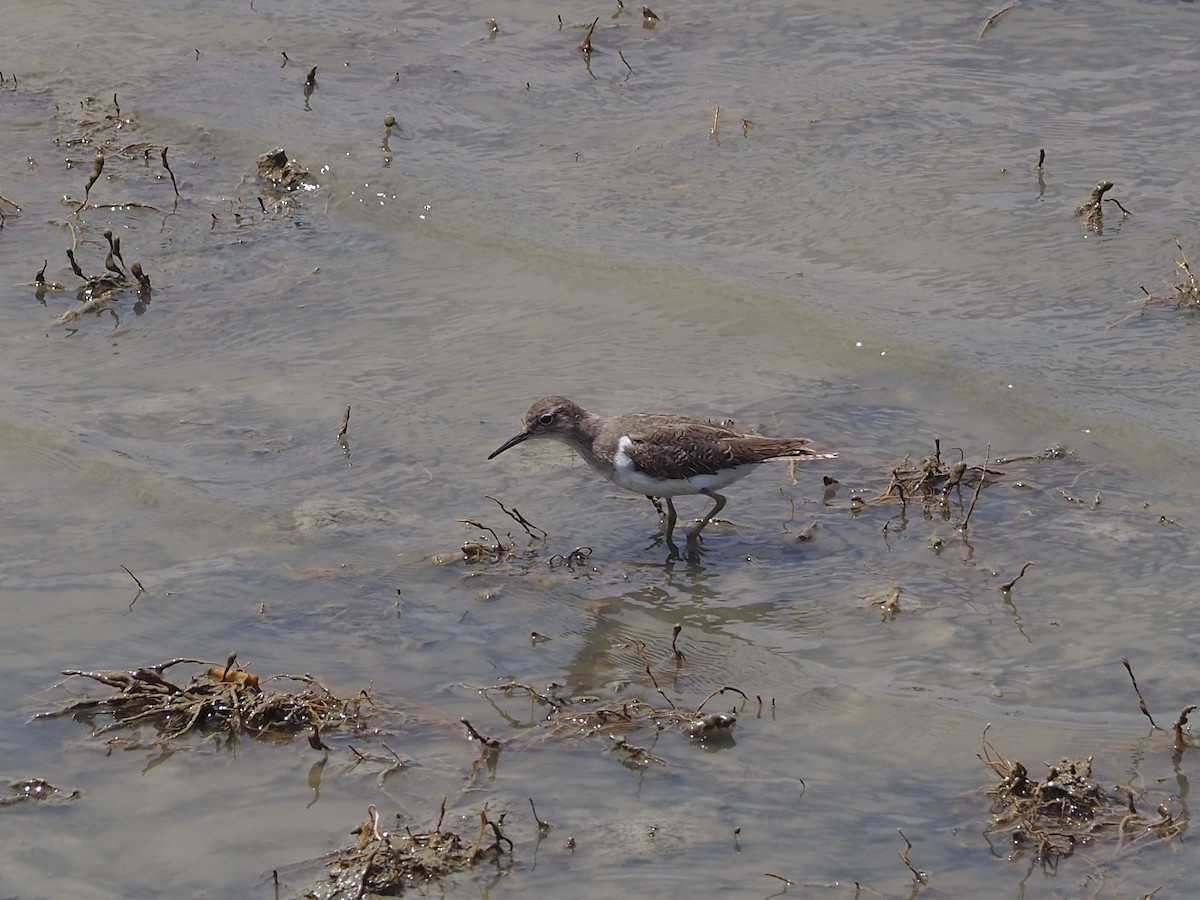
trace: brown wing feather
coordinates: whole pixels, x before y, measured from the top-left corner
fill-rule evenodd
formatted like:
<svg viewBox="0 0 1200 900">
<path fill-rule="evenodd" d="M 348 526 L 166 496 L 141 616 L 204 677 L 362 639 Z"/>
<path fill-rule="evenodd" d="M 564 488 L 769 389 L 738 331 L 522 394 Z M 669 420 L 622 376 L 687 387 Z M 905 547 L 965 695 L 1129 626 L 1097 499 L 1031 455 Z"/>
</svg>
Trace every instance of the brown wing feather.
<svg viewBox="0 0 1200 900">
<path fill-rule="evenodd" d="M 661 478 L 712 475 L 729 468 L 758 463 L 782 456 L 800 456 L 813 454 L 804 446 L 811 442 L 806 439 L 786 439 L 740 434 L 724 427 L 697 421 L 682 422 L 662 420 L 654 416 L 640 417 L 637 429 L 628 433 L 631 443 L 626 453 L 639 470 L 653 477 Z"/>
</svg>

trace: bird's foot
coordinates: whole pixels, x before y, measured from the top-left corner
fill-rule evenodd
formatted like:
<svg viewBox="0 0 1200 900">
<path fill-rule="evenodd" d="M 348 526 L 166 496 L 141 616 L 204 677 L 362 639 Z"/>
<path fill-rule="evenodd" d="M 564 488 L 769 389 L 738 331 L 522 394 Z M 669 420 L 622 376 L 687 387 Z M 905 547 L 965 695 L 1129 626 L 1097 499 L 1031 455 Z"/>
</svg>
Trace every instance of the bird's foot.
<svg viewBox="0 0 1200 900">
<path fill-rule="evenodd" d="M 668 563 L 683 559 L 678 546 L 671 538 L 670 536 L 666 536 L 665 541 L 669 551 L 667 559 Z"/>
</svg>

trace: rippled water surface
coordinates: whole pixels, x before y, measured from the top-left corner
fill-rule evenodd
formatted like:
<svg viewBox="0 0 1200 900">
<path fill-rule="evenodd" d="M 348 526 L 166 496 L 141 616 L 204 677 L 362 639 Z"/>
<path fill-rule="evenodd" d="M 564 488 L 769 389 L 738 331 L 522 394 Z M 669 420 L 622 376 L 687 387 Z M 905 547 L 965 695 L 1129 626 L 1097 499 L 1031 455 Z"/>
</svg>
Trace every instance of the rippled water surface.
<svg viewBox="0 0 1200 900">
<path fill-rule="evenodd" d="M 0 60 L 0 278 L 7 317 L 0 339 L 2 734 L 4 784 L 39 777 L 62 789 L 56 800 L 0 805 L 0 896 L 14 897 L 304 896 L 372 803 L 388 823 L 432 829 L 445 797 L 447 826 L 474 843 L 484 803 L 514 843 L 513 853 L 431 888 L 454 896 L 769 895 L 825 896 L 914 894 L 900 850 L 928 877 L 922 896 L 1120 897 L 1189 895 L 1195 868 L 1188 834 L 1162 841 L 1103 834 L 1068 858 L 1041 863 L 990 826 L 983 738 L 1041 779 L 1045 762 L 1090 756 L 1102 784 L 1132 786 L 1146 815 L 1161 801 L 1187 824 L 1194 749 L 1173 755 L 1170 725 L 1195 697 L 1196 317 L 1175 304 L 1177 246 L 1198 255 L 1194 49 L 1200 11 L 1189 2 L 1021 3 L 979 38 L 989 7 L 963 1 L 656 5 L 654 29 L 632 7 L 345 2 L 76 3 L 7 4 Z M 773 434 L 803 434 L 840 456 L 799 470 L 772 466 L 735 485 L 696 565 L 668 558 L 651 505 L 606 484 L 558 445 L 525 444 L 487 463 L 538 395 L 562 392 L 599 412 L 675 410 Z M 60 672 L 133 668 L 185 656 L 220 661 L 232 650 L 257 673 L 310 673 L 342 697 L 367 689 L 383 709 L 370 733 L 327 732 L 328 760 L 303 738 L 281 743 L 189 736 L 158 743 L 150 726 L 91 736 L 87 721 L 31 718 L 65 701 Z M 586 736 L 549 729 L 544 706 L 481 688 L 510 680 L 598 703 L 693 707 L 724 686 L 705 711 L 739 710 L 732 742 L 705 745 L 670 727 Z M 882 498 L 902 460 L 919 467 L 940 440 L 941 456 L 999 472 L 975 499 L 973 481 L 939 507 Z M 88 276 L 104 273 L 107 228 L 152 279 L 149 298 L 128 288 L 82 315 L 68 247 Z M 282 195 L 258 180 L 255 158 L 278 145 L 310 172 L 310 189 Z M 1110 190 L 1100 234 L 1074 213 L 1102 179 Z M 493 528 L 509 552 L 464 560 L 463 541 L 490 541 Z M 459 719 L 504 745 L 489 767 Z M 548 535 L 532 541 L 495 501 L 517 509 Z M 1129 659 L 1160 732 L 1142 715 L 1122 658 Z M 574 49 L 598 15 L 590 60 Z M 81 206 L 97 148 L 106 164 Z M 702 515 L 707 501 L 680 499 L 681 516 Z M 334 439 L 349 405 L 348 454 Z M 540 838 L 528 801 L 553 828 Z"/>
</svg>

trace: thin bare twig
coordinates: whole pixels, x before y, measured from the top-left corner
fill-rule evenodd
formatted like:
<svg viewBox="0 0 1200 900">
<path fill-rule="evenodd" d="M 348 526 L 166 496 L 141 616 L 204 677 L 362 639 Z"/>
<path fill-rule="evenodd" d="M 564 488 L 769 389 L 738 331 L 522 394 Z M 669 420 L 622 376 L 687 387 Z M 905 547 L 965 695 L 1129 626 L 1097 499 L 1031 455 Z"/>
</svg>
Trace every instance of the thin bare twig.
<svg viewBox="0 0 1200 900">
<path fill-rule="evenodd" d="M 645 670 L 655 689 L 666 701 L 673 710 L 677 707 L 662 690 L 653 674 L 651 663 L 645 651 L 645 645 L 642 641 L 634 639 L 633 644 L 642 660 L 644 664 Z"/>
<path fill-rule="evenodd" d="M 537 824 L 540 836 L 544 836 L 549 833 L 552 827 L 551 823 L 542 819 L 538 816 L 534 802 L 532 798 L 529 798 L 529 800 L 534 817 Z"/>
<path fill-rule="evenodd" d="M 990 460 L 990 442 L 987 447 L 985 462 L 980 474 L 980 478 L 975 490 L 971 503 L 961 526 L 961 530 L 966 533 L 970 519 L 987 475 L 987 467 Z"/>
<path fill-rule="evenodd" d="M 1154 721 L 1149 711 L 1146 703 L 1139 688 L 1131 668 L 1128 658 L 1124 657 L 1120 661 L 1129 674 L 1134 688 L 1139 700 L 1139 706 L 1141 711 L 1149 720 L 1153 728 L 1161 730 Z"/>
<path fill-rule="evenodd" d="M 995 13 L 987 17 L 977 38 L 977 42 L 981 41 L 986 32 L 1003 16 L 1015 8 L 1018 4 L 1017 0 L 1013 1 Z"/>
<path fill-rule="evenodd" d="M 500 741 L 485 737 L 464 717 L 459 720 L 467 729 L 470 737 L 475 740 L 478 740 L 481 744 L 490 749 L 498 749 L 502 746 Z"/>
<path fill-rule="evenodd" d="M 1120 201 L 1115 198 L 1105 198 L 1105 202 L 1111 202 L 1118 206 L 1122 213 L 1127 217 L 1131 217 L 1132 213 L 1123 206 Z"/>
<path fill-rule="evenodd" d="M 91 189 L 102 173 L 105 163 L 105 156 L 101 153 L 97 153 L 92 170 L 85 188 L 85 195 L 83 200 L 75 210 L 76 215 L 87 206 Z"/>
<path fill-rule="evenodd" d="M 600 17 L 598 15 L 589 27 L 584 38 L 576 48 L 586 56 L 590 55 L 593 50 L 592 43 L 592 36 Z"/>
<path fill-rule="evenodd" d="M 457 520 L 461 523 L 489 532 L 492 536 L 495 542 L 494 552 L 498 552 L 503 549 L 503 545 L 494 529 L 477 521 L 471 519 L 464 518 Z"/>
<path fill-rule="evenodd" d="M 1173 748 L 1176 753 L 1181 753 L 1187 745 L 1184 728 L 1188 721 L 1189 714 L 1196 709 L 1196 705 L 1189 705 L 1183 709 L 1173 728 L 1174 737 L 1173 744 Z"/>
<path fill-rule="evenodd" d="M 677 665 L 682 664 L 686 659 L 684 652 L 677 647 L 677 640 L 682 630 L 682 625 L 678 624 L 673 625 L 672 634 L 672 641 L 671 645 L 673 654 L 675 658 Z"/>
<path fill-rule="evenodd" d="M 1011 580 L 1005 583 L 1001 587 L 1002 591 L 1006 592 L 1010 592 L 1017 581 L 1018 581 L 1024 576 L 1027 569 L 1036 564 L 1033 562 L 1028 560 L 1022 567 L 1018 574 Z"/>
<path fill-rule="evenodd" d="M 496 498 L 490 495 L 485 495 L 487 499 L 491 500 L 497 504 L 505 514 L 511 517 L 519 524 L 520 524 L 531 538 L 536 538 L 531 529 L 541 532 L 542 539 L 548 538 L 548 532 L 536 525 L 528 521 L 515 507 L 510 509 Z"/>
<path fill-rule="evenodd" d="M 906 844 L 905 850 L 897 853 L 901 859 L 912 873 L 916 882 L 923 884 L 928 884 L 928 877 L 917 869 L 911 862 L 908 855 L 908 851 L 912 849 L 913 845 L 904 834 L 902 830 L 896 829 Z"/>
<path fill-rule="evenodd" d="M 178 200 L 180 194 L 174 174 L 167 161 L 167 154 L 169 147 L 164 146 L 161 151 L 161 159 L 163 167 L 168 173 L 171 179 L 175 195 Z"/>
<path fill-rule="evenodd" d="M 122 564 L 119 564 L 122 569 L 125 570 L 138 586 L 141 592 L 145 592 L 144 586 L 133 572 L 129 568 Z"/>
<path fill-rule="evenodd" d="M 749 697 L 741 690 L 731 686 L 723 686 L 709 694 L 696 708 L 697 713 L 714 697 L 728 691 L 732 691 L 742 696 L 745 701 L 749 702 Z"/>
</svg>

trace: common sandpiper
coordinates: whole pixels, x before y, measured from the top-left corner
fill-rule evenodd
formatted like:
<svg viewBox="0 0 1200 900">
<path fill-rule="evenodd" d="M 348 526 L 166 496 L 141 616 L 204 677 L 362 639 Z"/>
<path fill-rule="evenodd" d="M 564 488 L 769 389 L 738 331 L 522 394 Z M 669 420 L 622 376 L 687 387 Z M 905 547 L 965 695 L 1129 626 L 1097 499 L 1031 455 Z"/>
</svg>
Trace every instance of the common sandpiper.
<svg viewBox="0 0 1200 900">
<path fill-rule="evenodd" d="M 621 488 L 647 496 L 661 512 L 657 498 L 665 499 L 667 510 L 666 541 L 673 551 L 672 533 L 678 518 L 672 497 L 701 493 L 714 501 L 714 506 L 688 533 L 689 547 L 694 549 L 700 533 L 725 506 L 727 498 L 717 491 L 745 476 L 762 463 L 774 459 L 802 461 L 834 458 L 837 454 L 814 451 L 806 438 L 775 438 L 739 432 L 725 426 L 681 415 L 635 413 L 605 417 L 588 411 L 564 396 L 547 396 L 535 401 L 523 418 L 523 429 L 489 455 L 489 460 L 524 441 L 535 438 L 550 438 L 566 444 L 576 451 L 590 467 Z"/>
</svg>

